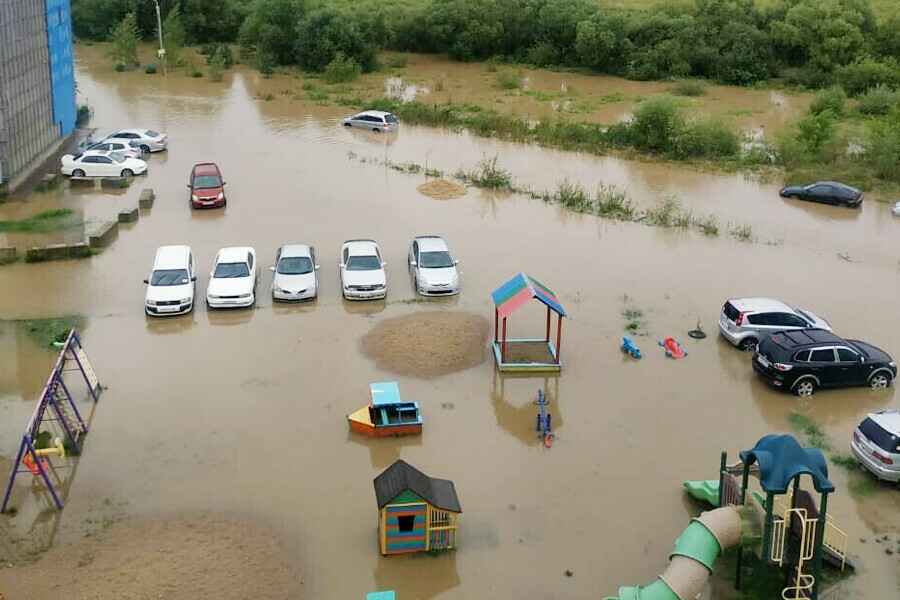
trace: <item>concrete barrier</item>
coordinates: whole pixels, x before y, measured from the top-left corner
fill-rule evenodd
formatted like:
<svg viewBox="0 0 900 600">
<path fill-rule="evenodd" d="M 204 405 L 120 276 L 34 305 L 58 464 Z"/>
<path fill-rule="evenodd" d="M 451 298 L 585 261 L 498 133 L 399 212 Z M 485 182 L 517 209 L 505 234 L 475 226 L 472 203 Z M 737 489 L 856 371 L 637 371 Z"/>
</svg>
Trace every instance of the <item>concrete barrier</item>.
<svg viewBox="0 0 900 600">
<path fill-rule="evenodd" d="M 0 249 L 0 264 L 6 264 L 17 261 L 18 259 L 16 248 L 15 246 L 2 246 Z"/>
<path fill-rule="evenodd" d="M 126 178 L 122 177 L 106 177 L 101 180 L 101 188 L 118 189 L 122 189 L 127 188 L 129 184 Z"/>
<path fill-rule="evenodd" d="M 82 258 L 89 257 L 94 253 L 87 242 L 77 242 L 68 244 L 56 244 L 40 247 L 33 247 L 28 249 L 25 254 L 25 262 L 41 262 L 63 260 L 74 258 Z"/>
<path fill-rule="evenodd" d="M 69 180 L 70 187 L 85 188 L 95 188 L 95 181 L 93 178 L 81 177 L 71 177 Z"/>
<path fill-rule="evenodd" d="M 59 177 L 57 173 L 46 173 L 41 179 L 38 185 L 38 190 L 47 190 L 52 188 L 58 185 Z"/>
<path fill-rule="evenodd" d="M 155 198 L 154 192 L 152 188 L 144 188 L 141 192 L 139 199 L 139 208 L 143 209 L 147 209 L 152 208 Z"/>
<path fill-rule="evenodd" d="M 119 223 L 130 223 L 138 220 L 139 216 L 139 210 L 136 206 L 132 208 L 125 208 L 119 211 L 117 219 Z"/>
<path fill-rule="evenodd" d="M 93 253 L 88 243 L 83 242 L 74 243 L 68 244 L 68 258 L 86 258 L 92 256 Z"/>
<path fill-rule="evenodd" d="M 118 222 L 114 221 L 108 221 L 100 224 L 94 231 L 89 234 L 89 246 L 92 248 L 98 248 L 105 247 L 112 243 L 117 236 L 118 232 Z"/>
</svg>

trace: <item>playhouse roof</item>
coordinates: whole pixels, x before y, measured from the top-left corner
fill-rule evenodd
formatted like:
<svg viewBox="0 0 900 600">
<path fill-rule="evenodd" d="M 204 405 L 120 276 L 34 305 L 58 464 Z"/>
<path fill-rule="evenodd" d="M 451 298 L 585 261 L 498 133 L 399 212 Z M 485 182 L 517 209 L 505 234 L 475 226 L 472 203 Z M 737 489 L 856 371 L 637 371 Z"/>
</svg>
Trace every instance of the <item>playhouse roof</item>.
<svg viewBox="0 0 900 600">
<path fill-rule="evenodd" d="M 835 489 L 833 484 L 828 478 L 828 470 L 824 456 L 818 448 L 803 448 L 793 436 L 772 434 L 762 437 L 753 449 L 741 452 L 740 459 L 749 466 L 758 461 L 760 472 L 760 482 L 764 491 L 783 495 L 794 478 L 800 474 L 810 474 L 817 492 L 831 492 Z"/>
<path fill-rule="evenodd" d="M 500 318 L 504 318 L 535 297 L 558 314 L 562 316 L 567 316 L 553 291 L 528 275 L 523 271 L 512 278 L 492 293 L 492 297 Z"/>
<path fill-rule="evenodd" d="M 437 508 L 458 513 L 462 511 L 458 500 L 453 482 L 446 480 L 431 478 L 402 460 L 397 460 L 373 480 L 379 509 L 388 504 L 395 498 L 406 490 L 410 490 Z"/>
</svg>

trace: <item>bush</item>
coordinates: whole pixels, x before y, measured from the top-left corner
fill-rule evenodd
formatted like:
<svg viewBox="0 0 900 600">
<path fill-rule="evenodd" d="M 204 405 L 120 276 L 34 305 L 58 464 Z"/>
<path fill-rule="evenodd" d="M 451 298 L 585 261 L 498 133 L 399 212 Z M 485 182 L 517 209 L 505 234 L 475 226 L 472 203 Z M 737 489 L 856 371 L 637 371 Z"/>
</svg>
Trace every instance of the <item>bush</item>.
<svg viewBox="0 0 900 600">
<path fill-rule="evenodd" d="M 362 16 L 337 10 L 333 8 L 322 8 L 309 13 L 297 24 L 295 38 L 295 59 L 304 69 L 321 73 L 340 54 L 358 64 L 363 72 L 371 72 L 378 66 L 377 59 L 380 47 L 377 38 L 379 30 L 375 23 L 367 23 L 368 13 L 364 12 Z"/>
<path fill-rule="evenodd" d="M 77 109 L 76 123 L 76 127 L 82 128 L 90 121 L 91 115 L 91 109 L 86 105 L 79 105 Z"/>
<path fill-rule="evenodd" d="M 888 87 L 884 85 L 878 85 L 861 96 L 857 105 L 857 111 L 863 114 L 870 115 L 886 115 L 895 107 L 900 105 L 900 91 Z"/>
<path fill-rule="evenodd" d="M 510 70 L 499 72 L 496 78 L 497 85 L 500 89 L 509 90 L 520 89 L 522 86 L 522 77 L 516 72 Z"/>
<path fill-rule="evenodd" d="M 675 144 L 675 140 L 684 126 L 684 118 L 681 110 L 674 99 L 663 96 L 653 96 L 639 103 L 635 109 L 633 118 L 627 127 L 629 131 L 628 143 L 637 149 L 657 153 L 663 153 L 673 148 Z"/>
<path fill-rule="evenodd" d="M 546 41 L 540 41 L 526 50 L 525 55 L 525 61 L 531 64 L 541 67 L 545 67 L 561 63 L 559 53 L 554 45 Z"/>
<path fill-rule="evenodd" d="M 192 68 L 189 73 L 190 77 L 195 78 L 201 78 L 203 77 L 203 73 L 199 70 L 195 68 Z"/>
<path fill-rule="evenodd" d="M 696 119 L 687 122 L 682 130 L 676 138 L 674 148 L 670 149 L 668 153 L 675 158 L 718 158 L 734 156 L 740 151 L 740 136 L 733 128 L 721 121 L 702 119 Z"/>
<path fill-rule="evenodd" d="M 879 85 L 896 87 L 900 85 L 900 65 L 894 57 L 883 60 L 876 60 L 870 57 L 865 57 L 853 63 L 838 68 L 835 74 L 836 80 L 847 92 L 851 96 L 858 96 Z"/>
<path fill-rule="evenodd" d="M 671 87 L 671 92 L 677 95 L 694 97 L 704 95 L 706 92 L 706 84 L 702 80 L 692 79 L 678 79 Z"/>
<path fill-rule="evenodd" d="M 115 66 L 115 71 L 120 72 L 124 72 L 126 69 L 125 64 L 118 62 Z"/>
<path fill-rule="evenodd" d="M 157 66 L 153 63 L 147 63 L 149 64 L 145 65 L 145 69 L 144 69 L 146 74 L 155 74 L 157 71 Z"/>
<path fill-rule="evenodd" d="M 889 117 L 875 122 L 870 125 L 870 136 L 866 154 L 867 160 L 874 167 L 877 176 L 900 184 L 900 108 L 894 108 Z"/>
<path fill-rule="evenodd" d="M 839 116 L 844 114 L 846 95 L 842 87 L 838 86 L 833 87 L 819 92 L 810 104 L 808 110 L 809 114 L 819 114 L 830 110 L 834 115 Z"/>
<path fill-rule="evenodd" d="M 352 58 L 345 57 L 343 53 L 339 51 L 331 62 L 326 66 L 323 77 L 324 81 L 331 84 L 338 83 L 343 83 L 353 81 L 361 74 L 362 70 L 361 66 Z"/>
<path fill-rule="evenodd" d="M 231 69 L 235 61 L 231 47 L 227 44 L 221 44 L 216 49 L 210 61 L 210 62 L 217 61 L 220 67 L 226 69 Z"/>
</svg>

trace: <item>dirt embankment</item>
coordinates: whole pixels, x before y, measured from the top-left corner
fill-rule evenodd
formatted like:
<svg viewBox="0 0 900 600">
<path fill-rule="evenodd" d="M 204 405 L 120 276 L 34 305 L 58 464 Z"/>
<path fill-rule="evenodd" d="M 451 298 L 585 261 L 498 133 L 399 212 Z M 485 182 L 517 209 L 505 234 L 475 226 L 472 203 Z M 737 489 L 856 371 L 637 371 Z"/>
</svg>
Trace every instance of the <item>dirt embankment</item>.
<svg viewBox="0 0 900 600">
<path fill-rule="evenodd" d="M 401 375 L 425 378 L 432 378 L 466 369 L 481 363 L 485 358 L 489 323 L 482 317 L 466 313 L 446 312 L 430 312 L 388 319 L 378 324 L 361 339 L 362 352 L 378 364 L 380 368 Z"/>
<path fill-rule="evenodd" d="M 249 598 L 264 598 L 268 600 L 293 600 L 301 597 L 302 581 L 278 532 L 266 524 L 220 516 L 184 516 L 161 519 L 137 519 L 114 524 L 100 539 L 88 538 L 73 544 L 65 544 L 52 548 L 37 563 L 0 570 L 0 597 L 10 600 L 65 598 L 76 600 L 214 599 L 219 600 L 245 600 Z"/>
</svg>

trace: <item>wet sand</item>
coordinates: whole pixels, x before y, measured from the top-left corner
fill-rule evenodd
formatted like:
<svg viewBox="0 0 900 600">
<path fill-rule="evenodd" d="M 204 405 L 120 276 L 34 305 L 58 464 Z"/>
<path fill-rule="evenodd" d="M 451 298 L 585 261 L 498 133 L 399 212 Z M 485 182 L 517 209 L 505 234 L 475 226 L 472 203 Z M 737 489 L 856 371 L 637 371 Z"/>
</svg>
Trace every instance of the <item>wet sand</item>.
<svg viewBox="0 0 900 600">
<path fill-rule="evenodd" d="M 442 179 L 436 179 L 420 185 L 416 188 L 422 194 L 429 197 L 440 200 L 447 200 L 463 196 L 467 193 L 465 187 L 455 183 Z"/>
<path fill-rule="evenodd" d="M 122 207 L 136 205 L 141 187 L 154 187 L 158 200 L 111 247 L 88 261 L 0 266 L 0 315 L 6 320 L 84 314 L 83 342 L 106 390 L 97 406 L 83 403 L 92 431 L 64 486 L 66 509 L 57 513 L 25 480 L 13 492 L 16 517 L 0 517 L 3 542 L 65 544 L 82 539 L 81 522 L 108 499 L 152 520 L 168 513 L 232 511 L 265 521 L 298 543 L 287 555 L 303 578 L 303 594 L 313 599 L 358 598 L 375 589 L 397 589 L 399 599 L 594 598 L 614 593 L 620 584 L 647 584 L 664 568 L 671 546 L 697 509 L 682 496 L 683 480 L 714 478 L 723 448 L 733 456 L 767 433 L 790 431 L 788 416 L 795 411 L 819 422 L 837 450 L 847 453 L 852 428 L 869 411 L 900 407 L 895 388 L 826 391 L 803 401 L 768 388 L 753 375 L 748 357 L 714 335 L 697 342 L 685 336 L 699 321 L 712 334 L 722 305 L 729 296 L 774 296 L 826 317 L 841 335 L 866 340 L 900 357 L 900 323 L 893 317 L 900 288 L 896 221 L 887 207 L 868 202 L 860 212 L 781 200 L 776 185 L 742 177 L 546 150 L 404 125 L 396 136 L 341 129 L 342 109 L 294 103 L 287 94 L 265 102 L 259 91 L 294 85 L 293 77 L 269 79 L 239 67 L 219 83 L 176 75 L 116 74 L 100 48 L 77 48 L 79 92 L 95 107 L 95 127 L 148 126 L 167 132 L 171 148 L 150 158 L 150 173 L 122 193 L 61 189 L 37 194 L 26 204 L 0 205 L 0 219 L 66 206 L 90 222 L 112 219 Z M 404 396 L 419 400 L 426 427 L 420 439 L 368 440 L 347 432 L 345 415 L 365 403 L 367 383 L 398 378 L 360 352 L 360 338 L 383 321 L 437 310 L 492 317 L 491 291 L 522 269 L 554 289 L 569 316 L 563 323 L 563 374 L 551 377 L 500 377 L 490 360 L 437 378 L 399 377 Z M 659 193 L 678 193 L 687 208 L 752 227 L 757 243 L 598 219 L 523 197 L 474 189 L 450 203 L 425 197 L 416 189 L 426 178 L 348 159 L 348 152 L 453 171 L 494 153 L 521 183 L 548 190 L 565 177 L 590 189 L 600 181 L 626 186 L 637 203 L 648 206 Z M 431 475 L 454 480 L 462 506 L 459 552 L 437 557 L 379 557 L 373 477 L 400 457 Z M 201 301 L 187 317 L 151 320 L 142 313 L 145 279 L 157 245 L 191 243 L 198 266 L 197 294 L 205 294 L 209 266 L 220 246 L 253 244 L 261 261 L 260 302 L 254 310 L 207 312 Z M 848 535 L 864 569 L 841 586 L 844 598 L 892 598 L 900 581 L 900 559 L 871 540 L 896 530 L 899 496 L 886 485 L 865 496 L 849 492 L 858 474 L 831 466 L 837 492 L 829 498 L 829 510 Z M 0 328 L 0 455 L 12 455 L 56 355 L 15 328 Z M 404 262 L 413 235 L 442 234 L 461 261 L 462 294 L 452 299 L 417 302 Z M 388 261 L 389 296 L 386 302 L 342 302 L 338 270 L 339 243 L 353 237 L 375 237 Z M 319 300 L 301 305 L 274 305 L 267 295 L 274 252 L 287 242 L 312 242 L 321 264 Z M 190 211 L 185 183 L 193 163 L 216 160 L 228 181 L 229 204 L 225 210 Z M 648 336 L 637 339 L 645 358 L 636 362 L 620 352 L 623 294 L 644 311 Z M 534 435 L 536 389 L 548 390 L 556 440 L 550 451 Z M 509 337 L 544 337 L 542 307 L 528 305 L 511 318 Z M 671 335 L 684 341 L 689 358 L 671 362 L 654 343 Z M 0 571 L 0 582 L 17 576 L 15 569 Z M 10 234 L 1 243 L 24 243 Z"/>
</svg>

